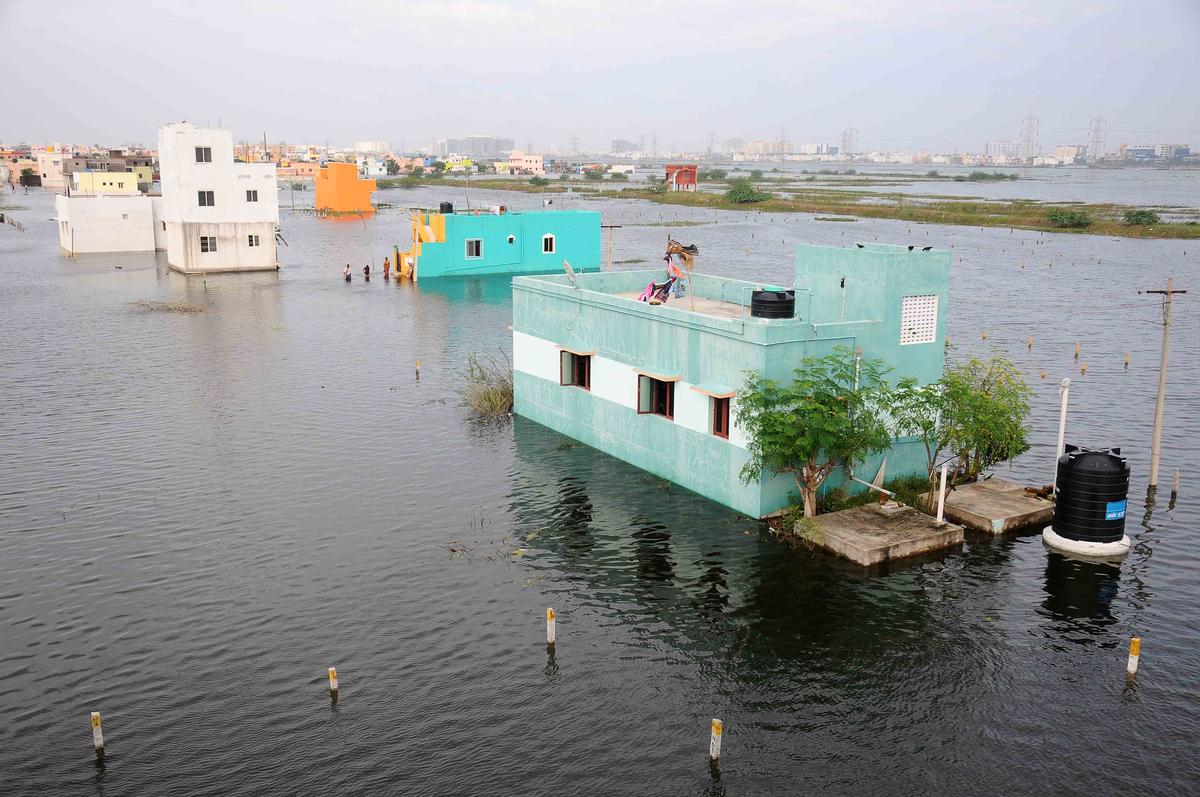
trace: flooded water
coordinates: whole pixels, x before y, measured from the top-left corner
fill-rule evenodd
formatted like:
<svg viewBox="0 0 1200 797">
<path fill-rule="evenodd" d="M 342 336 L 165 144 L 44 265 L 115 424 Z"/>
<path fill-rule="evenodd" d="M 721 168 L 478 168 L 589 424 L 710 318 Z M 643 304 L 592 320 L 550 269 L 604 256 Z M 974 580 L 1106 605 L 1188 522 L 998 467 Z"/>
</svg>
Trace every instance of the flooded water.
<svg viewBox="0 0 1200 797">
<path fill-rule="evenodd" d="M 0 790 L 14 795 L 603 794 L 1179 794 L 1200 791 L 1200 623 L 1198 347 L 1198 244 L 872 222 L 820 223 L 807 216 L 736 213 L 557 197 L 557 206 L 597 208 L 615 225 L 614 267 L 645 268 L 658 261 L 667 232 L 701 247 L 701 270 L 787 284 L 794 243 L 869 240 L 954 247 L 950 332 L 960 354 L 1006 348 L 1035 386 L 1033 449 L 1000 475 L 1039 484 L 1050 481 L 1060 378 L 1072 377 L 1069 443 L 1123 446 L 1133 467 L 1129 557 L 1120 565 L 1080 563 L 1047 553 L 1037 534 L 968 540 L 960 550 L 868 574 L 823 553 L 782 545 L 755 522 L 523 420 L 483 425 L 468 420 L 456 397 L 468 354 L 508 347 L 511 297 L 503 279 L 405 285 L 339 277 L 408 234 L 399 211 L 364 222 L 330 222 L 285 209 L 280 274 L 188 278 L 168 272 L 160 255 L 64 257 L 57 249 L 50 194 L 5 197 L 28 229 L 0 228 Z M 1144 505 L 1160 331 L 1157 299 L 1137 294 L 1174 276 L 1192 292 L 1177 301 L 1163 463 L 1184 473 L 1179 502 Z M 468 200 L 463 191 L 385 191 L 393 205 Z M 540 207 L 538 196 L 471 190 L 471 203 Z M 88 713 L 102 711 L 109 754 L 98 767 L 92 754 Z M 196 316 L 143 310 L 135 301 L 186 301 L 206 308 Z M 726 727 L 720 770 L 706 763 L 711 716 Z M 1125 684 L 1126 644 L 1135 633 L 1144 638 L 1138 680 Z M 544 607 L 559 610 L 557 655 L 546 653 Z M 337 665 L 341 699 L 331 704 L 324 674 Z M 1071 355 L 1082 340 L 1085 377 Z"/>
</svg>

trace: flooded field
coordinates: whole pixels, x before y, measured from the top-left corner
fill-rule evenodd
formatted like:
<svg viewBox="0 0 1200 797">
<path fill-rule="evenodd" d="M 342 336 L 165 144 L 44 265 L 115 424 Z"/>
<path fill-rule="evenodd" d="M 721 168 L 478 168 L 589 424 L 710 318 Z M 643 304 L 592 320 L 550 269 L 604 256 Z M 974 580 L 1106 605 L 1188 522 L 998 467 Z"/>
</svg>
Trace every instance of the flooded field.
<svg viewBox="0 0 1200 797">
<path fill-rule="evenodd" d="M 0 793 L 20 795 L 563 794 L 1181 794 L 1200 790 L 1200 613 L 1200 454 L 1200 322 L 1197 242 L 1140 240 L 872 221 L 828 224 L 804 215 L 710 211 L 556 194 L 555 206 L 596 208 L 614 225 L 613 268 L 653 268 L 668 234 L 699 246 L 698 270 L 790 285 L 794 244 L 865 241 L 954 247 L 949 330 L 959 356 L 1001 347 L 1022 366 L 1035 389 L 1032 450 L 1000 474 L 1039 485 L 1050 481 L 1060 378 L 1072 377 L 1068 443 L 1123 446 L 1131 462 L 1130 556 L 1119 566 L 1074 562 L 1046 552 L 1038 535 L 969 539 L 961 550 L 870 575 L 823 553 L 781 545 L 757 523 L 522 419 L 490 425 L 469 421 L 457 398 L 469 354 L 508 349 L 512 297 L 506 280 L 343 284 L 340 269 L 376 260 L 409 233 L 402 206 L 468 202 L 463 188 L 381 192 L 392 208 L 367 221 L 322 221 L 282 200 L 281 272 L 190 279 L 168 271 L 162 254 L 66 257 L 58 251 L 51 193 L 5 196 L 27 229 L 0 228 Z M 1159 302 L 1136 291 L 1164 287 L 1168 274 L 1193 292 L 1177 301 L 1163 463 L 1184 473 L 1179 502 L 1144 500 L 1161 328 Z M 471 190 L 470 204 L 540 208 L 539 196 Z M 723 718 L 726 731 L 719 772 L 706 761 L 709 718 Z M 89 711 L 103 711 L 109 756 L 96 766 L 88 723 Z M 1138 680 L 1127 688 L 1124 651 L 1132 634 L 1144 638 Z M 546 654 L 544 607 L 558 608 L 558 651 Z M 337 665 L 342 696 L 331 705 L 324 674 Z M 1143 201 L 1176 204 L 1174 188 Z M 1017 183 L 980 187 L 1009 197 Z M 157 303 L 188 305 L 202 312 L 170 312 Z M 1080 340 L 1086 376 L 1071 355 Z"/>
</svg>

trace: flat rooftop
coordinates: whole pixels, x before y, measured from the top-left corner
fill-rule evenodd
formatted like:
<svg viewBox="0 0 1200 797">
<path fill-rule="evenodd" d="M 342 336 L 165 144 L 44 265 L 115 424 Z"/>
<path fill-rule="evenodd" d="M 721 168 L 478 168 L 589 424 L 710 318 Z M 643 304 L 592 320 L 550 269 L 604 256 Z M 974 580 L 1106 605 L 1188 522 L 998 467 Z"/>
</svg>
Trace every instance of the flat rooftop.
<svg viewBox="0 0 1200 797">
<path fill-rule="evenodd" d="M 694 296 L 690 293 L 682 298 L 671 297 L 666 303 L 658 305 L 642 302 L 652 311 L 660 307 L 669 307 L 674 310 L 722 318 L 737 319 L 749 315 L 748 307 L 736 303 L 715 299 Z M 612 294 L 619 297 L 637 301 L 642 291 L 627 291 Z"/>
</svg>

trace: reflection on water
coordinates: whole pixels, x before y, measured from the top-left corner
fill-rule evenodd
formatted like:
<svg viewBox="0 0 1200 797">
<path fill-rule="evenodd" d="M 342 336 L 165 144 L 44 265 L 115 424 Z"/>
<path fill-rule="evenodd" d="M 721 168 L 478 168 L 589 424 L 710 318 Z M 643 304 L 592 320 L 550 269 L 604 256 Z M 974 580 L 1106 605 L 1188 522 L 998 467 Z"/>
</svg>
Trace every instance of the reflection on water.
<svg viewBox="0 0 1200 797">
<path fill-rule="evenodd" d="M 1045 579 L 1045 598 L 1041 606 L 1053 618 L 1067 621 L 1080 620 L 1089 622 L 1069 623 L 1073 628 L 1086 633 L 1096 633 L 1115 623 L 1110 607 L 1119 592 L 1120 564 L 1087 561 L 1066 556 L 1050 551 L 1047 555 Z"/>
<path fill-rule="evenodd" d="M 285 210 L 281 273 L 183 278 L 152 255 L 65 259 L 54 250 L 51 196 L 32 193 L 26 233 L 0 231 L 0 454 L 0 758 L 5 794 L 237 794 L 442 793 L 780 794 L 804 788 L 825 793 L 1125 793 L 1151 782 L 1162 793 L 1189 793 L 1200 779 L 1193 751 L 1200 699 L 1195 677 L 1200 556 L 1191 541 L 1200 518 L 1185 491 L 1172 507 L 1160 498 L 1122 565 L 1073 562 L 1046 551 L 1037 535 L 971 538 L 958 550 L 870 570 L 776 539 L 759 524 L 524 420 L 470 423 L 457 397 L 468 356 L 508 345 L 511 314 L 507 279 L 343 283 L 340 270 L 407 238 L 407 217 L 389 212 L 340 226 Z M 794 243 L 915 240 L 955 247 L 950 333 L 963 355 L 981 351 L 980 328 L 1019 362 L 1033 384 L 1033 448 L 1001 475 L 1034 483 L 1047 479 L 1061 376 L 1074 377 L 1068 435 L 1077 445 L 1124 443 L 1141 491 L 1156 378 L 1157 308 L 1130 298 L 1174 267 L 1198 271 L 1200 248 L 1170 243 L 872 222 L 829 225 L 795 214 L 735 213 L 560 196 L 562 206 L 592 206 L 620 225 L 613 259 L 653 261 L 675 220 L 704 253 L 703 271 L 786 283 Z M 1198 380 L 1197 314 L 1181 305 L 1163 465 L 1195 473 L 1200 406 L 1185 388 Z M 1121 704 L 1125 641 L 1136 632 L 1147 642 L 1135 699 Z M 85 717 L 102 709 L 112 755 L 94 770 Z M 720 772 L 705 767 L 710 717 L 727 728 Z M 397 205 L 461 200 L 453 190 L 393 191 Z M 201 305 L 200 315 L 142 312 L 129 305 L 143 299 Z M 541 199 L 472 190 L 472 201 L 538 208 Z M 559 610 L 557 649 L 545 650 L 544 607 Z M 336 707 L 323 684 L 332 664 L 343 682 Z M 1082 338 L 1090 370 L 1080 378 L 1071 348 Z M 1082 733 L 1121 745 L 1078 745 Z"/>
</svg>

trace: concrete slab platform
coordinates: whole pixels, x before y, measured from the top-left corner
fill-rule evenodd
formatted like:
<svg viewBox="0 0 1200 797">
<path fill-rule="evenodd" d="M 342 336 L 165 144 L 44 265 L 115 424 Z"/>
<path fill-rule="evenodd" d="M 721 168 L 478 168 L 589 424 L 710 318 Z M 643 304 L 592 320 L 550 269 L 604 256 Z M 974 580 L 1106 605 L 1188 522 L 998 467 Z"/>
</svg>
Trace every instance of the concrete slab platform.
<svg viewBox="0 0 1200 797">
<path fill-rule="evenodd" d="M 1029 527 L 1041 528 L 1049 524 L 1053 513 L 1053 501 L 1026 494 L 1022 485 L 994 478 L 985 481 L 959 486 L 947 494 L 945 504 L 945 517 L 970 529 L 997 534 Z"/>
<path fill-rule="evenodd" d="M 960 526 L 948 523 L 938 526 L 935 519 L 908 506 L 893 504 L 884 505 L 870 504 L 863 506 L 814 517 L 812 524 L 798 524 L 796 531 L 800 536 L 828 550 L 864 566 L 868 566 L 953 546 L 962 543 L 965 530 Z"/>
</svg>

